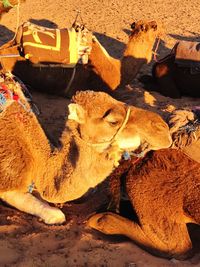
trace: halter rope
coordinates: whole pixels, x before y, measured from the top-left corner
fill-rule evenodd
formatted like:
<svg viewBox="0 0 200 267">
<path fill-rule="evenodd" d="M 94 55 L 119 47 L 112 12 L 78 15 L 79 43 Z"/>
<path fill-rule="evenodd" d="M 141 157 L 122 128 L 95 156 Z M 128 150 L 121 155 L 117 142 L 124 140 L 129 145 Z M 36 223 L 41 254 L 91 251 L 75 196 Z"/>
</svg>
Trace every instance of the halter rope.
<svg viewBox="0 0 200 267">
<path fill-rule="evenodd" d="M 97 147 L 108 144 L 109 145 L 111 145 L 116 139 L 118 135 L 122 132 L 126 125 L 129 119 L 131 110 L 129 106 L 128 109 L 127 109 L 125 118 L 121 126 L 120 127 L 109 141 L 107 141 L 96 143 L 91 143 L 84 140 L 79 136 L 79 138 L 83 141 L 88 145 L 93 147 Z"/>
<path fill-rule="evenodd" d="M 152 51 L 153 56 L 153 60 L 156 62 L 158 62 L 157 56 L 158 56 L 157 50 L 158 50 L 160 42 L 161 39 L 159 38 L 157 38 L 157 41 L 156 46 L 154 51 Z"/>
</svg>

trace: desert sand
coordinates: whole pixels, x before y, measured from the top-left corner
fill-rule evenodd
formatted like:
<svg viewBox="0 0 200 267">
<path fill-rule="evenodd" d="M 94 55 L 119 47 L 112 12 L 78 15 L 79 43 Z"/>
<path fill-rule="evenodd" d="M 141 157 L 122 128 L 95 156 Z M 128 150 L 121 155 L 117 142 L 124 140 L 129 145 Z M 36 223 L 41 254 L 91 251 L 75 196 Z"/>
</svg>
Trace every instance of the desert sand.
<svg viewBox="0 0 200 267">
<path fill-rule="evenodd" d="M 0 202 L 0 267 L 46 267 L 80 267 L 84 266 L 95 267 L 179 267 L 200 266 L 200 232 L 197 228 L 194 234 L 196 253 L 192 258 L 185 261 L 169 260 L 155 257 L 141 249 L 130 240 L 120 237 L 109 237 L 87 228 L 85 222 L 90 215 L 109 201 L 107 181 L 89 193 L 87 197 L 72 203 L 66 203 L 63 207 L 67 220 L 65 224 L 60 226 L 48 226 L 34 217 L 16 210 Z M 158 51 L 160 57 L 167 54 L 177 40 L 200 40 L 200 25 L 199 21 L 200 7 L 198 0 L 140 0 L 136 1 L 120 0 L 59 0 L 55 1 L 49 0 L 27 0 L 20 8 L 19 18 L 20 24 L 28 20 L 48 26 L 69 27 L 72 23 L 76 15 L 76 10 L 80 10 L 83 21 L 102 43 L 111 55 L 118 58 L 122 53 L 125 44 L 128 38 L 126 33 L 133 21 L 142 19 L 151 20 L 156 20 L 162 28 L 162 41 Z M 70 100 L 61 97 L 51 96 L 33 92 L 33 98 L 41 112 L 39 119 L 45 131 L 56 144 L 59 140 L 62 130 L 63 123 L 66 118 L 67 105 Z M 179 100 L 174 100 L 161 96 L 157 93 L 144 92 L 141 85 L 136 78 L 132 85 L 128 96 L 123 98 L 127 103 L 150 109 L 159 113 L 165 118 L 169 113 L 176 108 L 190 107 L 200 105 L 200 99 L 183 98 Z M 2 17 L 0 27 L 0 45 L 13 37 L 17 24 L 17 9 L 13 9 Z M 150 73 L 152 63 L 143 67 L 139 75 Z"/>
</svg>

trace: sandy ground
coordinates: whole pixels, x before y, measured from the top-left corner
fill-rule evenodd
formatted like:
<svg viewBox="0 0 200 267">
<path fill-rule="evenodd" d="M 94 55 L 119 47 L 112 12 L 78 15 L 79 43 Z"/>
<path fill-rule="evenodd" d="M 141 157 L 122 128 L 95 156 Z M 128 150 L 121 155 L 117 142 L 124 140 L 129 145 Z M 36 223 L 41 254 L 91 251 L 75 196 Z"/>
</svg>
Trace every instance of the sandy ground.
<svg viewBox="0 0 200 267">
<path fill-rule="evenodd" d="M 108 202 L 106 182 L 100 186 L 85 199 L 64 205 L 63 209 L 67 217 L 67 222 L 61 226 L 47 226 L 36 218 L 18 211 L 1 203 L 0 208 L 0 267 L 7 266 L 26 267 L 33 266 L 68 267 L 83 266 L 138 267 L 171 267 L 200 266 L 200 245 L 197 241 L 197 252 L 192 259 L 185 261 L 167 260 L 155 257 L 144 251 L 127 239 L 119 237 L 108 237 L 87 228 L 85 222 L 89 215 Z M 144 1 L 112 0 L 67 0 L 27 0 L 20 8 L 20 23 L 30 19 L 48 26 L 55 24 L 59 27 L 71 26 L 77 9 L 81 10 L 82 17 L 87 26 L 95 32 L 97 36 L 111 54 L 116 57 L 120 56 L 127 41 L 126 31 L 133 20 L 144 19 L 154 19 L 161 24 L 165 32 L 159 51 L 160 55 L 165 55 L 177 40 L 200 40 L 200 27 L 199 20 L 200 6 L 198 0 L 148 0 Z M 57 142 L 61 133 L 67 104 L 69 100 L 63 98 L 33 93 L 34 99 L 41 111 L 39 118 L 45 131 Z M 163 97 L 156 93 L 152 94 L 143 91 L 137 79 L 136 79 L 130 95 L 125 99 L 128 103 L 147 108 L 161 113 L 164 117 L 176 107 L 189 107 L 200 104 L 200 99 L 183 98 L 179 100 L 173 100 Z M 14 34 L 16 26 L 16 10 L 12 10 L 2 17 L 0 28 L 0 43 L 3 43 L 11 38 Z M 151 64 L 142 68 L 140 74 L 147 74 L 151 69 Z"/>
</svg>

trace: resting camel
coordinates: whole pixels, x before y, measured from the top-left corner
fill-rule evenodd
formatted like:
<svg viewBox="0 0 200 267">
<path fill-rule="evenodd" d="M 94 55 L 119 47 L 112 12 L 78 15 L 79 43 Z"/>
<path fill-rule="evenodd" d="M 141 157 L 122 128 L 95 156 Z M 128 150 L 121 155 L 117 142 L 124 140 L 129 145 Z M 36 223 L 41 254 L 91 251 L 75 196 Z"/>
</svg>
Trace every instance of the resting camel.
<svg viewBox="0 0 200 267">
<path fill-rule="evenodd" d="M 99 90 L 99 87 L 108 92 L 111 92 L 123 85 L 130 83 L 134 78 L 142 66 L 142 65 L 151 61 L 153 46 L 158 33 L 156 21 L 146 22 L 140 21 L 131 25 L 132 30 L 126 47 L 123 55 L 121 59 L 116 59 L 110 56 L 104 48 L 93 35 L 91 46 L 91 51 L 89 57 L 89 63 L 85 65 L 77 64 L 74 78 L 69 89 L 68 86 L 73 76 L 73 70 L 62 66 L 55 67 L 42 67 L 32 64 L 23 57 L 5 58 L 1 58 L 1 64 L 4 70 L 11 71 L 23 81 L 26 85 L 30 85 L 32 88 L 47 92 L 71 97 L 77 89 L 82 90 L 90 89 L 95 90 Z M 0 55 L 18 54 L 19 45 L 15 46 L 10 46 L 0 50 Z"/>
<path fill-rule="evenodd" d="M 149 149 L 158 149 L 171 146 L 171 138 L 168 126 L 157 114 L 137 108 L 133 106 L 127 106 L 123 103 L 102 92 L 84 91 L 76 94 L 73 98 L 73 102 L 68 105 L 69 115 L 61 139 L 61 147 L 57 148 L 52 145 L 45 134 L 33 112 L 31 112 L 27 101 L 23 98 L 21 99 L 22 105 L 15 101 L 11 102 L 0 115 L 0 141 L 1 145 L 0 150 L 0 198 L 12 206 L 23 211 L 39 217 L 47 224 L 63 223 L 65 220 L 65 215 L 57 208 L 49 206 L 47 202 L 56 203 L 62 203 L 79 198 L 83 195 L 91 188 L 102 182 L 112 171 L 118 163 L 124 151 L 134 150 L 148 142 Z M 32 191 L 39 194 L 41 200 L 35 197 Z"/>
<path fill-rule="evenodd" d="M 112 212 L 107 212 L 96 214 L 89 219 L 88 224 L 93 228 L 106 234 L 118 234 L 127 236 L 140 246 L 155 255 L 169 258 L 184 259 L 192 255 L 192 244 L 187 227 L 187 223 L 200 224 L 200 162 L 193 160 L 190 153 L 190 158 L 183 151 L 185 150 L 168 148 L 153 152 L 149 152 L 146 157 L 137 162 L 134 158 L 128 161 L 124 161 L 112 174 L 110 184 L 112 194 L 114 195 L 113 202 L 118 208 L 118 202 L 120 194 L 120 177 L 123 177 L 122 184 L 123 182 L 129 199 L 136 215 L 134 221 Z M 196 136 L 193 144 L 194 148 L 200 145 L 200 127 L 195 136 Z M 123 174 L 127 174 L 125 178 Z M 185 139 L 183 142 L 187 143 Z"/>
<path fill-rule="evenodd" d="M 192 42 L 188 42 L 182 41 L 176 44 L 171 53 L 165 57 L 154 64 L 152 71 L 152 82 L 156 85 L 149 89 L 157 91 L 163 95 L 173 98 L 180 98 L 181 96 L 186 95 L 193 97 L 200 97 L 200 91 L 199 87 L 200 81 L 200 73 L 199 68 L 200 64 L 199 61 L 198 51 L 196 47 L 200 43 Z M 177 49 L 180 49 L 181 56 L 177 58 Z M 146 80 L 148 90 L 148 79 L 147 82 Z"/>
</svg>

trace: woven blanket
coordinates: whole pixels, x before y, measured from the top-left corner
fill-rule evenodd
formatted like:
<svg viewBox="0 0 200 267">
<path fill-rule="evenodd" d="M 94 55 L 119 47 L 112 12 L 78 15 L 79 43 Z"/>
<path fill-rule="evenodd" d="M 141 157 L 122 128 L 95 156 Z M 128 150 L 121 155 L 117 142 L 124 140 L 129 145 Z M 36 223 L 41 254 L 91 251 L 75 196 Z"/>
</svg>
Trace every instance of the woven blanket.
<svg viewBox="0 0 200 267">
<path fill-rule="evenodd" d="M 191 42 L 185 41 L 181 41 L 176 45 L 175 54 L 175 62 L 179 65 L 185 67 L 195 68 L 192 70 L 195 72 L 199 72 L 200 70 L 200 43 L 198 42 Z M 195 69 L 196 67 L 196 71 Z"/>
<path fill-rule="evenodd" d="M 32 100 L 32 98 L 30 94 L 24 84 L 17 80 L 17 77 L 16 77 L 10 73 L 5 73 L 1 72 L 0 75 L 0 114 L 10 105 L 15 101 L 19 103 L 24 109 L 28 111 L 28 112 L 33 111 L 36 113 L 35 110 L 35 105 Z"/>
<path fill-rule="evenodd" d="M 25 22 L 20 28 L 18 32 L 18 38 L 20 40 L 25 58 L 30 60 L 31 62 L 36 64 L 41 63 L 56 63 L 69 65 L 70 68 L 76 65 L 78 61 L 78 51 L 77 36 L 76 32 L 74 28 L 68 29 L 52 29 L 38 26 L 29 22 Z"/>
</svg>

